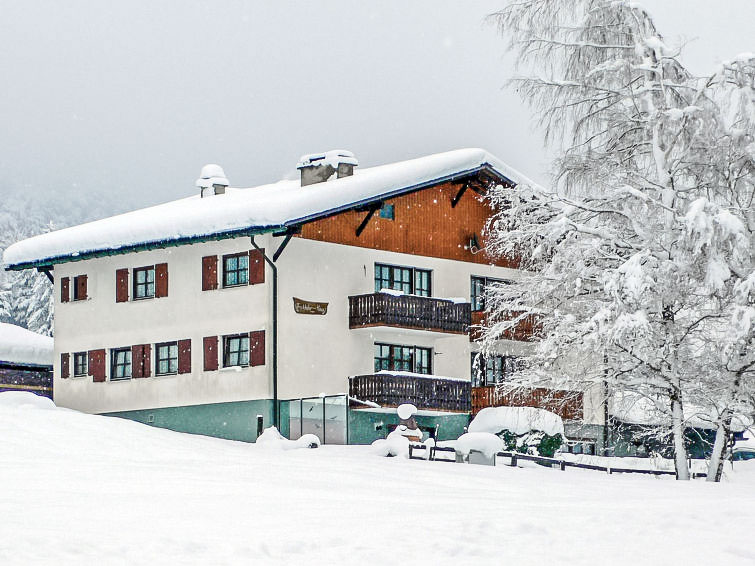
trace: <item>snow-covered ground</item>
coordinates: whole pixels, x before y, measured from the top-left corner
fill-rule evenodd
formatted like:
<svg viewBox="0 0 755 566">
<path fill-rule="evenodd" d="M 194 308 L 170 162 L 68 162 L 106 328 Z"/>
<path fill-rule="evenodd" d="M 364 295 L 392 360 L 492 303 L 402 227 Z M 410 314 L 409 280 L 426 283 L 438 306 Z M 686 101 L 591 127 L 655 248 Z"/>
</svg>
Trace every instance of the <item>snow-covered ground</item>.
<svg viewBox="0 0 755 566">
<path fill-rule="evenodd" d="M 324 446 L 317 449 L 284 450 L 171 432 L 119 419 L 86 415 L 53 407 L 48 401 L 22 393 L 0 393 L 0 461 L 2 526 L 0 564 L 323 564 L 446 564 L 695 565 L 755 563 L 755 547 L 752 543 L 755 462 L 740 462 L 720 485 L 575 470 L 563 472 L 537 467 L 490 467 L 377 457 L 369 447 Z"/>
</svg>

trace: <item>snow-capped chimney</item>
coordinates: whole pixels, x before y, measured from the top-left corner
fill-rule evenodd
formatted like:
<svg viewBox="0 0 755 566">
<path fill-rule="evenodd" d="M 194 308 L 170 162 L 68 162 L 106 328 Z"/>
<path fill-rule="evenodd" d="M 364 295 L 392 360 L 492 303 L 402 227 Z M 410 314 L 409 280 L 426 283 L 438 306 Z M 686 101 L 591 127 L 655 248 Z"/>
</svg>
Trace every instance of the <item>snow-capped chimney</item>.
<svg viewBox="0 0 755 566">
<path fill-rule="evenodd" d="M 301 170 L 301 186 L 305 186 L 326 181 L 335 173 L 337 173 L 337 178 L 347 177 L 353 175 L 354 167 L 358 166 L 358 162 L 353 153 L 346 150 L 332 150 L 327 152 L 314 154 L 310 154 L 302 156 L 297 164 L 297 169 Z"/>
<path fill-rule="evenodd" d="M 200 197 L 208 196 L 213 194 L 216 195 L 224 194 L 229 183 L 222 168 L 216 164 L 207 164 L 202 168 L 199 179 L 197 179 L 196 184 L 200 189 Z"/>
</svg>

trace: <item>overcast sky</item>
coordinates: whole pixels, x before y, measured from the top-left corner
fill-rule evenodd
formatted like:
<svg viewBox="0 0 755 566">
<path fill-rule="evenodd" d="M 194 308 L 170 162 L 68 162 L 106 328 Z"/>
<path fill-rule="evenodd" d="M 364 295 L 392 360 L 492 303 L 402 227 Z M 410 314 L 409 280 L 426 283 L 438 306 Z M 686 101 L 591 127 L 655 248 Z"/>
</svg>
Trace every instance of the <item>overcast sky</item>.
<svg viewBox="0 0 755 566">
<path fill-rule="evenodd" d="M 353 150 L 364 167 L 461 147 L 482 146 L 515 168 L 543 182 L 547 180 L 547 159 L 526 107 L 513 93 L 501 89 L 514 70 L 503 56 L 503 42 L 483 17 L 503 5 L 502 1 L 287 2 L 221 1 L 36 2 L 0 0 L 0 72 L 3 79 L 0 94 L 0 193 L 18 187 L 34 191 L 84 191 L 120 199 L 125 210 L 195 193 L 194 182 L 203 163 L 219 162 L 234 186 L 247 186 L 274 181 L 292 173 L 300 154 L 338 148 Z M 697 73 L 709 72 L 719 60 L 754 49 L 755 0 L 645 0 L 669 44 L 688 41 L 686 63 Z"/>
</svg>

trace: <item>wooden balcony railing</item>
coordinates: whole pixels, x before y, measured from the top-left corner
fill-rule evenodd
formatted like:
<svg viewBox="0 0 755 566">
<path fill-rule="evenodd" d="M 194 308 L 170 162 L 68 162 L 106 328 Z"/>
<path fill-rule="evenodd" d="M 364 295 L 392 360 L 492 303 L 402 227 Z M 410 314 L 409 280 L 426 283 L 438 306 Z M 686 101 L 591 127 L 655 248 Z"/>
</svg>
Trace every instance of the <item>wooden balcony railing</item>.
<svg viewBox="0 0 755 566">
<path fill-rule="evenodd" d="M 375 374 L 355 376 L 349 378 L 349 395 L 361 401 L 370 401 L 383 406 L 394 407 L 404 403 L 414 404 L 418 409 L 437 410 L 456 412 L 469 412 L 471 407 L 470 396 L 471 385 L 469 381 L 451 379 L 427 375 L 379 373 Z"/>
<path fill-rule="evenodd" d="M 537 339 L 542 330 L 542 326 L 539 320 L 533 316 L 528 316 L 513 327 L 502 334 L 501 338 L 509 340 L 520 341 L 533 341 Z M 486 322 L 486 311 L 476 311 L 471 313 L 470 341 L 477 341 L 481 339 L 482 333 L 480 326 Z M 516 313 L 510 313 L 512 318 L 519 315 Z"/>
<path fill-rule="evenodd" d="M 467 332 L 471 321 L 471 305 L 467 303 L 455 303 L 449 300 L 409 295 L 393 295 L 386 293 L 373 293 L 349 297 L 349 325 L 352 329 L 361 327 L 384 326 L 463 334 Z"/>
<path fill-rule="evenodd" d="M 511 406 L 522 406 L 542 408 L 557 414 L 566 420 L 578 420 L 583 418 L 583 393 L 571 391 L 555 390 L 544 388 L 534 388 L 514 393 L 501 394 L 496 387 L 492 386 L 471 387 L 471 394 L 472 416 L 476 415 L 482 409 L 488 407 Z"/>
</svg>

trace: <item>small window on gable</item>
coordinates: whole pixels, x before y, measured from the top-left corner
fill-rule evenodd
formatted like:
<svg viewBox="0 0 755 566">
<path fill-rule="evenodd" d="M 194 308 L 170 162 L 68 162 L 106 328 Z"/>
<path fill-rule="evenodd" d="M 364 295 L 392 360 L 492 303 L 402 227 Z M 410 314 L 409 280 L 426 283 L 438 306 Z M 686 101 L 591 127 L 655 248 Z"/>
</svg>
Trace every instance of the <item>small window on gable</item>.
<svg viewBox="0 0 755 566">
<path fill-rule="evenodd" d="M 88 375 L 88 352 L 77 352 L 73 354 L 74 360 L 74 377 L 80 377 Z"/>
<path fill-rule="evenodd" d="M 148 267 L 136 268 L 134 269 L 133 278 L 133 296 L 135 300 L 155 297 L 155 266 L 146 266 Z"/>
<path fill-rule="evenodd" d="M 394 209 L 394 205 L 385 203 L 380 209 L 379 216 L 385 219 L 394 220 L 395 216 Z"/>
<path fill-rule="evenodd" d="M 176 342 L 156 344 L 156 375 L 169 375 L 178 373 L 178 343 Z"/>
<path fill-rule="evenodd" d="M 223 367 L 244 366 L 249 366 L 249 334 L 240 334 L 242 335 L 223 336 Z"/>
<path fill-rule="evenodd" d="M 132 353 L 131 348 L 118 348 L 111 350 L 111 375 L 110 380 L 114 381 L 130 379 L 132 375 L 131 359 Z"/>
<path fill-rule="evenodd" d="M 247 285 L 249 281 L 249 257 L 248 253 L 235 254 L 223 256 L 223 287 L 229 287 Z"/>
</svg>

